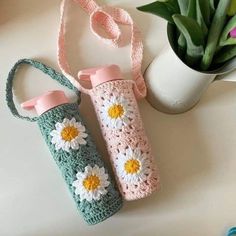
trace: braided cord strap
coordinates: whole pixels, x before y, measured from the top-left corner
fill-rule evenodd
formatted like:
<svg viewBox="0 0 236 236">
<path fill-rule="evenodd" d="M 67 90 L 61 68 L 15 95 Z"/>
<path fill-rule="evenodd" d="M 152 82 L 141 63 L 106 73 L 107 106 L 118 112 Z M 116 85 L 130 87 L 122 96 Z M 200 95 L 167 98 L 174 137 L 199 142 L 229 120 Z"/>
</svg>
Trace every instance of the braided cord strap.
<svg viewBox="0 0 236 236">
<path fill-rule="evenodd" d="M 62 85 L 72 90 L 77 94 L 78 98 L 78 103 L 80 103 L 80 93 L 77 88 L 73 86 L 71 82 L 64 76 L 60 73 L 40 62 L 35 60 L 29 59 L 22 59 L 18 61 L 17 61 L 10 71 L 8 75 L 6 86 L 6 98 L 7 104 L 12 114 L 17 117 L 21 119 L 33 122 L 37 120 L 39 118 L 37 117 L 33 117 L 33 118 L 26 116 L 24 116 L 20 115 L 14 103 L 13 96 L 13 83 L 15 76 L 16 73 L 20 66 L 24 64 L 33 66 L 34 67 L 40 70 L 51 77 L 53 79 L 57 81 Z"/>
<path fill-rule="evenodd" d="M 99 7 L 94 0 L 73 0 L 77 3 L 90 15 L 90 25 L 91 29 L 95 36 L 105 43 L 115 47 L 120 47 L 122 39 L 122 34 L 118 24 L 129 25 L 131 28 L 131 57 L 132 75 L 135 86 L 134 88 L 135 94 L 137 98 L 142 98 L 146 96 L 146 87 L 144 79 L 141 70 L 142 61 L 143 57 L 143 46 L 141 38 L 141 33 L 139 29 L 133 21 L 132 17 L 124 9 L 109 6 L 105 6 Z M 69 65 L 66 54 L 65 43 L 65 33 L 66 29 L 65 20 L 65 11 L 66 5 L 69 0 L 62 0 L 61 9 L 61 15 L 59 32 L 58 43 L 58 63 L 61 69 L 63 74 L 82 92 L 89 94 L 89 90 L 83 87 L 71 73 Z M 97 28 L 96 25 L 100 25 L 104 29 L 107 34 L 105 38 Z"/>
</svg>

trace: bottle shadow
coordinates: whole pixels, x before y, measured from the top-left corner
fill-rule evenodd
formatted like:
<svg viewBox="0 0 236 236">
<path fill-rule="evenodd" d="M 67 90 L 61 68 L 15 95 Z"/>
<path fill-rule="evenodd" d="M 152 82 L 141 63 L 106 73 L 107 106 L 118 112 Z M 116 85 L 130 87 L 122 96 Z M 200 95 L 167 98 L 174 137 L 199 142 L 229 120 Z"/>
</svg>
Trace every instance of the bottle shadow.
<svg viewBox="0 0 236 236">
<path fill-rule="evenodd" d="M 212 168 L 211 164 L 212 154 L 210 147 L 206 145 L 206 137 L 199 127 L 200 121 L 197 115 L 198 109 L 197 107 L 183 114 L 177 115 L 170 115 L 158 112 L 154 109 L 145 101 L 140 106 L 143 119 L 146 129 L 149 138 L 160 170 L 161 190 L 152 194 L 150 197 L 140 200 L 127 203 L 121 212 L 130 215 L 140 214 L 145 211 L 151 213 L 149 214 L 165 211 L 169 208 L 171 211 L 172 202 L 174 202 L 175 196 L 181 195 L 183 191 L 190 191 L 205 178 L 211 173 Z"/>
</svg>

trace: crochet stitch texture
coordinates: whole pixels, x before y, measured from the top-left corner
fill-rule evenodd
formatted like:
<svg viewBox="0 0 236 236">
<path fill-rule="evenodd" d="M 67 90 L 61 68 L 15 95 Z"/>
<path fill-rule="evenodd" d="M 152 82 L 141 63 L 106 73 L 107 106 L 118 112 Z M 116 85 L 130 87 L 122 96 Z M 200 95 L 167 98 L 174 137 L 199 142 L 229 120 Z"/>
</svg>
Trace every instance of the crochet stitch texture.
<svg viewBox="0 0 236 236">
<path fill-rule="evenodd" d="M 150 144 L 145 133 L 139 112 L 136 99 L 143 98 L 146 96 L 146 86 L 141 69 L 143 54 L 143 47 L 140 30 L 136 25 L 129 13 L 122 9 L 110 6 L 98 6 L 94 0 L 87 1 L 75 0 L 90 16 L 90 27 L 95 36 L 105 43 L 119 48 L 122 44 L 122 34 L 118 24 L 128 25 L 131 29 L 131 51 L 132 81 L 125 80 L 119 81 L 106 82 L 92 89 L 85 88 L 71 72 L 66 53 L 65 42 L 66 25 L 65 16 L 65 10 L 69 0 L 62 0 L 61 13 L 58 42 L 58 63 L 63 73 L 78 90 L 89 95 L 92 99 L 107 147 L 119 186 L 121 192 L 126 200 L 135 200 L 149 195 L 159 188 L 159 174 L 151 152 Z M 103 31 L 98 30 L 98 26 L 102 27 Z M 107 36 L 103 36 L 102 31 L 106 32 Z"/>
<path fill-rule="evenodd" d="M 86 145 L 82 145 L 78 150 L 71 150 L 70 152 L 66 152 L 61 149 L 60 150 L 56 150 L 54 145 L 51 142 L 51 137 L 50 132 L 54 129 L 56 122 L 62 122 L 65 117 L 69 119 L 74 118 L 79 122 L 83 123 L 79 115 L 78 108 L 78 104 L 65 104 L 57 107 L 46 112 L 39 117 L 37 123 L 54 159 L 59 167 L 64 178 L 75 201 L 78 208 L 82 214 L 85 220 L 89 224 L 96 224 L 104 220 L 112 215 L 120 209 L 122 205 L 122 201 L 118 192 L 115 187 L 110 178 L 107 178 L 111 184 L 108 186 L 106 194 L 102 196 L 100 200 L 96 201 L 89 202 L 85 200 L 81 201 L 79 195 L 75 195 L 75 189 L 72 185 L 76 179 L 76 175 L 78 171 L 83 172 L 85 168 L 88 164 L 92 166 L 96 165 L 100 167 L 104 167 L 104 163 L 102 162 L 101 157 L 98 153 L 90 135 L 90 133 L 86 139 Z M 86 130 L 87 134 L 88 132 L 87 128 Z"/>
<path fill-rule="evenodd" d="M 117 212 L 122 206 L 122 199 L 106 168 L 104 168 L 104 164 L 89 133 L 80 116 L 78 103 L 80 102 L 80 93 L 64 76 L 53 69 L 45 65 L 40 62 L 29 59 L 22 59 L 17 62 L 10 71 L 8 75 L 6 87 L 6 99 L 8 107 L 14 116 L 32 122 L 36 121 L 55 161 L 59 167 L 73 197 L 77 206 L 86 222 L 91 225 L 99 223 Z M 12 89 L 16 71 L 21 64 L 28 64 L 42 71 L 61 84 L 76 92 L 78 96 L 78 102 L 60 105 L 49 110 L 37 117 L 30 118 L 19 114 L 13 100 L 13 93 Z M 70 146 L 67 142 L 57 144 L 63 141 L 63 137 L 67 141 L 71 141 Z M 86 190 L 93 190 L 97 187 L 97 191 L 92 192 Z M 83 180 L 77 178 L 82 176 L 86 178 Z M 60 140 L 55 134 L 61 135 Z M 78 139 L 74 139 L 74 136 L 78 136 Z M 58 128 L 62 129 L 58 133 Z M 79 195 L 83 193 L 83 198 Z M 67 129 L 65 129 L 67 123 Z"/>
<path fill-rule="evenodd" d="M 133 200 L 146 197 L 156 190 L 160 187 L 158 170 L 153 156 L 151 152 L 151 148 L 147 137 L 144 128 L 133 89 L 134 85 L 134 82 L 130 80 L 117 80 L 104 83 L 90 90 L 90 95 L 93 102 L 103 135 L 107 145 L 107 147 L 113 167 L 115 173 L 118 181 L 120 190 L 126 200 Z M 104 123 L 103 109 L 105 101 L 111 97 L 116 97 L 118 98 L 123 97 L 129 104 L 129 109 L 132 108 L 130 112 L 131 116 L 127 115 L 128 119 L 125 124 L 116 128 L 111 128 L 108 124 Z M 143 166 L 145 169 L 142 175 L 138 175 L 136 179 L 137 181 L 133 182 L 135 175 L 134 173 L 130 174 L 126 167 L 127 172 L 121 176 L 118 169 L 123 167 L 118 165 L 121 163 L 119 159 L 125 158 L 127 148 L 140 152 L 140 156 L 143 156 L 143 162 L 147 164 Z M 135 171 L 139 167 L 137 162 L 133 161 L 133 165 L 129 165 L 129 170 Z M 130 160 L 135 160 L 132 155 Z M 126 174 L 128 178 L 123 178 Z"/>
</svg>

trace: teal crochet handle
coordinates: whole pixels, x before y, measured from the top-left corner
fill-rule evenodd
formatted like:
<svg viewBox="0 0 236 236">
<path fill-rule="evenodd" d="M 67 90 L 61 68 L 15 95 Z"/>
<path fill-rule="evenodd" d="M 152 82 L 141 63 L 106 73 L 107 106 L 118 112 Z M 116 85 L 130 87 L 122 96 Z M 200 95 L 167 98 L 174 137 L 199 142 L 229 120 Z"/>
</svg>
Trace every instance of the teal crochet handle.
<svg viewBox="0 0 236 236">
<path fill-rule="evenodd" d="M 39 62 L 28 59 L 23 59 L 16 63 L 8 75 L 6 90 L 6 98 L 8 106 L 14 116 L 30 121 L 36 121 L 55 161 L 60 169 L 77 206 L 86 222 L 91 225 L 99 223 L 117 212 L 122 207 L 122 199 L 103 162 L 99 154 L 86 126 L 80 116 L 78 108 L 78 103 L 67 103 L 59 105 L 45 112 L 37 117 L 32 118 L 23 116 L 19 114 L 14 104 L 12 91 L 13 83 L 17 69 L 21 64 L 29 64 L 41 70 L 63 85 L 73 90 L 79 95 L 79 92 L 65 77 L 51 68 Z"/>
<path fill-rule="evenodd" d="M 19 118 L 32 122 L 37 121 L 37 117 L 30 118 L 30 117 L 20 115 L 17 110 L 14 103 L 13 98 L 13 94 L 12 90 L 14 77 L 16 73 L 18 68 L 23 64 L 30 65 L 40 70 L 51 77 L 53 79 L 57 81 L 62 85 L 67 87 L 72 90 L 77 94 L 78 98 L 78 105 L 80 102 L 80 93 L 77 88 L 75 88 L 69 80 L 63 75 L 52 68 L 47 66 L 44 64 L 35 60 L 29 59 L 22 59 L 18 61 L 17 61 L 10 71 L 8 75 L 7 83 L 6 88 L 6 98 L 7 104 L 11 111 L 13 115 Z"/>
</svg>

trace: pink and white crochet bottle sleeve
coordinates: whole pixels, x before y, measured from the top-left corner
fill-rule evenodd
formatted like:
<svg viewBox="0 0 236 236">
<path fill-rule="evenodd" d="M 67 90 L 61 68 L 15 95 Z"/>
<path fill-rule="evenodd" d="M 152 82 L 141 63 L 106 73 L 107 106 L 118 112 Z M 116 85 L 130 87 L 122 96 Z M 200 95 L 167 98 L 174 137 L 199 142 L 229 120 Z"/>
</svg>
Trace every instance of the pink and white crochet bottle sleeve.
<svg viewBox="0 0 236 236">
<path fill-rule="evenodd" d="M 82 86 L 75 76 L 73 76 L 70 70 L 66 54 L 65 43 L 65 34 L 66 30 L 65 17 L 65 10 L 68 0 L 63 0 L 61 7 L 61 16 L 58 43 L 58 62 L 63 74 L 70 80 L 70 82 L 82 92 L 90 95 L 100 124 L 110 157 L 119 185 L 120 190 L 126 200 L 133 200 L 146 197 L 159 188 L 159 177 L 157 168 L 153 157 L 148 139 L 146 135 L 137 105 L 136 98 L 144 98 L 146 95 L 146 86 L 141 69 L 143 54 L 143 46 L 141 37 L 141 33 L 129 13 L 122 9 L 110 6 L 98 6 L 94 0 L 75 0 L 90 16 L 90 27 L 93 33 L 101 40 L 105 43 L 118 47 L 122 46 L 123 36 L 118 24 L 127 25 L 131 28 L 131 63 L 133 80 L 121 80 L 123 77 L 116 74 L 117 68 L 114 77 L 112 71 L 105 69 L 103 76 L 97 76 L 98 70 L 103 69 L 106 67 L 92 68 L 80 71 L 78 75 L 81 80 L 91 80 L 93 87 L 91 90 Z M 100 79 L 99 83 L 95 83 L 94 78 Z M 105 31 L 107 36 L 101 33 Z M 103 29 L 101 32 L 98 25 Z M 90 79 L 83 77 L 87 75 Z"/>
<path fill-rule="evenodd" d="M 134 82 L 130 80 L 116 80 L 101 84 L 89 91 L 102 131 L 107 147 L 120 190 L 126 200 L 133 200 L 146 197 L 159 188 L 159 176 L 156 164 L 153 157 L 148 139 L 146 135 L 133 90 Z"/>
</svg>

